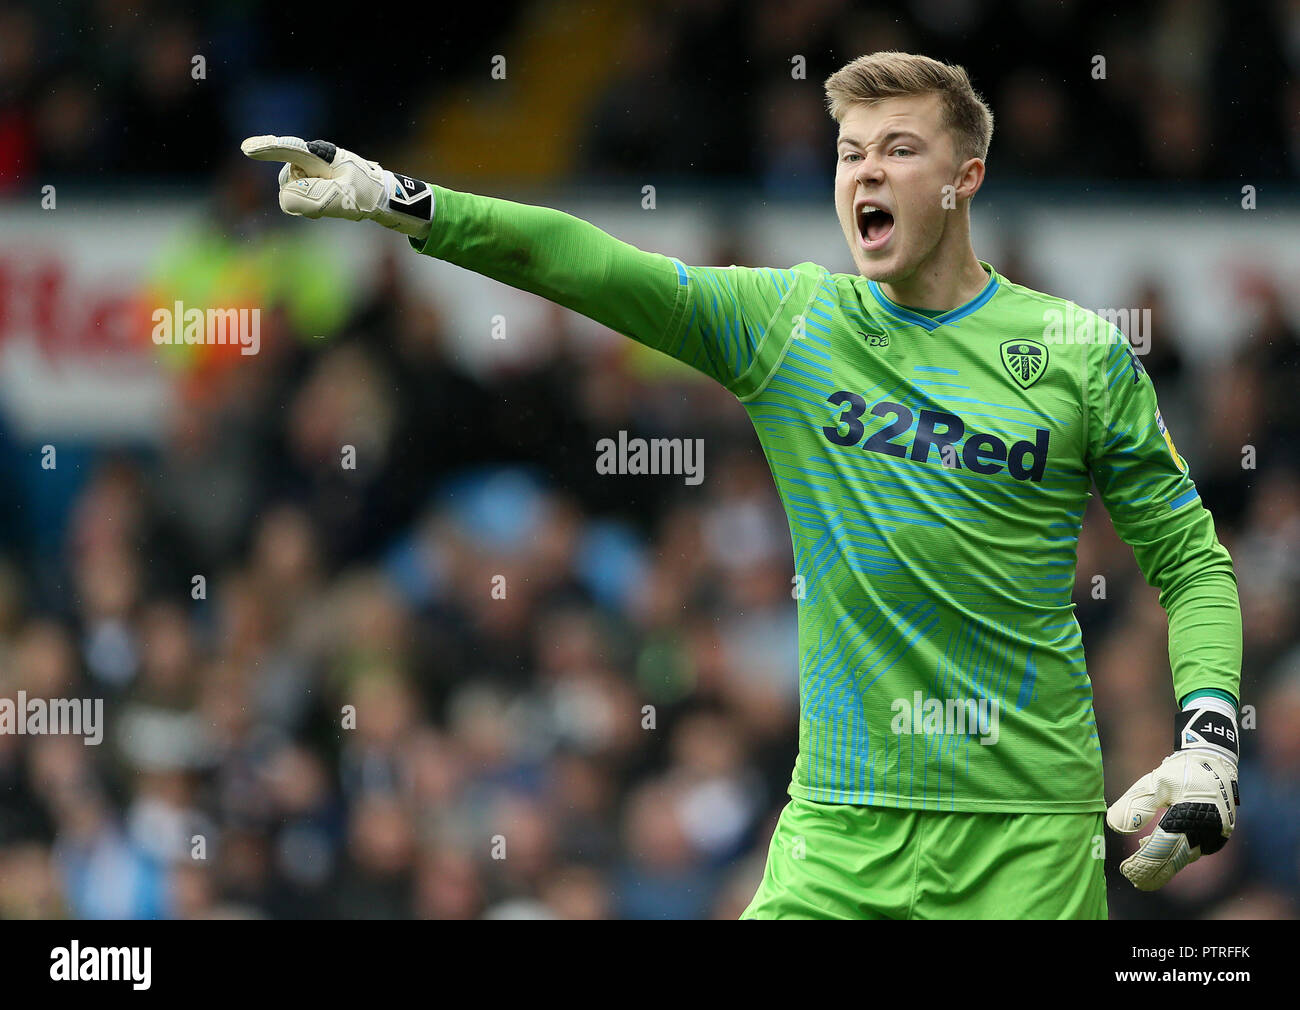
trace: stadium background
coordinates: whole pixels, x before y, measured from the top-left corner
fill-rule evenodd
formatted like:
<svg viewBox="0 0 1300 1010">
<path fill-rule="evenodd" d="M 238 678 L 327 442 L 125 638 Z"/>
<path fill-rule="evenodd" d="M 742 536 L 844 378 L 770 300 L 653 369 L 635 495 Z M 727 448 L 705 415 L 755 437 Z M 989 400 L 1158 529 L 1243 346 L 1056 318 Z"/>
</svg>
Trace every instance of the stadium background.
<svg viewBox="0 0 1300 1010">
<path fill-rule="evenodd" d="M 753 891 L 795 754 L 797 700 L 789 535 L 752 428 L 727 393 L 566 312 L 415 254 L 377 227 L 283 219 L 274 204 L 274 170 L 238 158 L 241 137 L 269 132 L 330 139 L 390 166 L 452 187 L 563 207 L 635 243 L 699 263 L 785 266 L 809 258 L 848 271 L 831 208 L 833 124 L 823 112 L 821 80 L 859 53 L 897 47 L 964 63 L 997 116 L 988 185 L 976 202 L 976 250 L 1010 278 L 1098 307 L 1151 309 L 1147 364 L 1173 432 L 1237 565 L 1246 627 L 1243 694 L 1258 723 L 1244 733 L 1243 821 L 1232 843 L 1154 895 L 1136 895 L 1115 871 L 1125 843 L 1109 838 L 1112 917 L 1295 917 L 1300 899 L 1300 467 L 1300 250 L 1300 4 L 1288 2 L 1125 4 L 918 0 L 893 6 L 839 2 L 509 3 L 466 9 L 303 19 L 287 5 L 92 1 L 0 7 L 0 697 L 103 697 L 110 725 L 99 748 L 71 738 L 0 735 L 0 917 L 735 917 Z M 1173 709 L 1162 610 L 1097 508 L 1080 540 L 1077 590 L 1112 798 L 1169 751 Z M 259 355 L 153 347 L 147 313 L 175 302 L 262 309 Z M 596 475 L 594 442 L 618 434 L 704 438 L 706 480 Z M 357 470 L 340 469 L 340 445 L 358 446 Z M 357 706 L 357 729 L 339 729 L 341 706 Z M 507 598 L 491 598 L 492 576 L 506 576 Z"/>
</svg>

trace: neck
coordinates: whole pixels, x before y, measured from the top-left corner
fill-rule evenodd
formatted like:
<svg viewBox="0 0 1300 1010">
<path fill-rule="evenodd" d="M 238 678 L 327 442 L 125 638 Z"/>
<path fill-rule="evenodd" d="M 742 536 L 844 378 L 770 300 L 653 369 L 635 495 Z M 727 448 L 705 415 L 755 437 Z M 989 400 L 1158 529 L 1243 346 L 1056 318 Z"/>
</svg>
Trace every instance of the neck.
<svg viewBox="0 0 1300 1010">
<path fill-rule="evenodd" d="M 945 255 L 942 249 L 921 265 L 907 279 L 880 284 L 887 297 L 900 305 L 933 311 L 948 311 L 966 303 L 978 295 L 988 282 L 990 276 L 980 264 L 968 241 L 958 246 L 955 252 Z"/>
</svg>

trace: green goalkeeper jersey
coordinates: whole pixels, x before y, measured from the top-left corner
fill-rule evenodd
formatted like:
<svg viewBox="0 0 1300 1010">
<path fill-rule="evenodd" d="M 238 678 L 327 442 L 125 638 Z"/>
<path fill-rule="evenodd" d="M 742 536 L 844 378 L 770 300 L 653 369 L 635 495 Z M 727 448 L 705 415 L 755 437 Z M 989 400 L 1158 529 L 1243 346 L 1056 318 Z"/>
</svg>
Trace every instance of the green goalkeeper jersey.
<svg viewBox="0 0 1300 1010">
<path fill-rule="evenodd" d="M 785 269 L 696 267 L 634 247 L 569 214 L 436 187 L 432 234 L 415 248 L 557 302 L 703 371 L 735 395 L 750 415 L 788 516 L 798 591 L 799 753 L 789 792 L 811 801 L 966 811 L 1104 811 L 1100 747 L 1081 633 L 1072 602 L 1078 537 L 1092 482 L 1169 615 L 1169 652 L 1176 698 L 1207 687 L 1238 695 L 1241 625 L 1232 563 L 1162 420 L 1151 380 L 1118 329 L 1071 303 L 1012 283 L 984 263 L 989 280 L 977 297 L 950 312 L 927 314 L 893 303 L 876 283 L 807 262 Z"/>
</svg>

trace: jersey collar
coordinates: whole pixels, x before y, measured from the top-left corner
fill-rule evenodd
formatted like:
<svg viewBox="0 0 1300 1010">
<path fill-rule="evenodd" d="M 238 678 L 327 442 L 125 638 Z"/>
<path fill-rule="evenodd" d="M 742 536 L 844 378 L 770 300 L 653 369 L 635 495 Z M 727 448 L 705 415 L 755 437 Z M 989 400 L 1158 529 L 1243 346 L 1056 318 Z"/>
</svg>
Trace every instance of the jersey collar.
<svg viewBox="0 0 1300 1010">
<path fill-rule="evenodd" d="M 880 306 L 889 314 L 899 320 L 922 327 L 928 332 L 932 332 L 942 325 L 952 323 L 973 313 L 986 304 L 996 292 L 1001 281 L 994 269 L 987 262 L 979 261 L 989 275 L 989 280 L 979 294 L 965 304 L 932 318 L 916 312 L 889 299 L 876 281 L 868 281 L 869 290 Z"/>
</svg>

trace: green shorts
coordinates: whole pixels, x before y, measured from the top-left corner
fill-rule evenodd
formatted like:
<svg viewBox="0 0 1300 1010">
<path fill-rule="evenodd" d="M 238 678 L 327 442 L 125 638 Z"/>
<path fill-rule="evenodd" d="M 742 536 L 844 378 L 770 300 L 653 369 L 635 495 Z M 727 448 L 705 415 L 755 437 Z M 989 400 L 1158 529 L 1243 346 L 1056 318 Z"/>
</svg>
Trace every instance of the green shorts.
<svg viewBox="0 0 1300 1010">
<path fill-rule="evenodd" d="M 792 798 L 781 814 L 771 842 L 762 882 L 741 919 L 1107 919 L 1104 867 L 1104 813 L 966 813 L 825 804 Z"/>
</svg>

